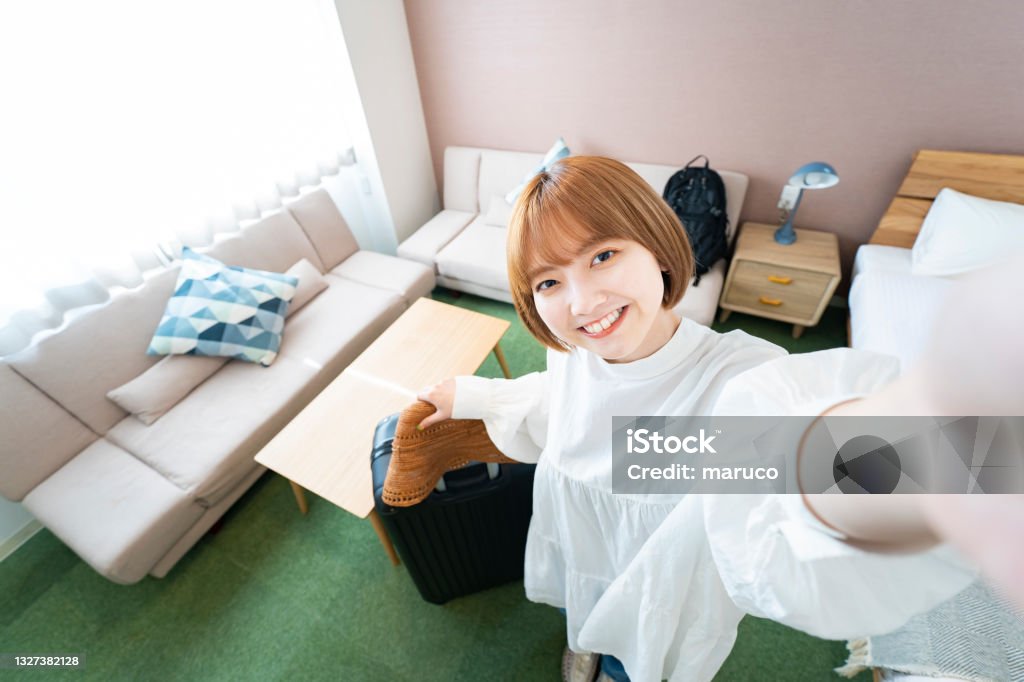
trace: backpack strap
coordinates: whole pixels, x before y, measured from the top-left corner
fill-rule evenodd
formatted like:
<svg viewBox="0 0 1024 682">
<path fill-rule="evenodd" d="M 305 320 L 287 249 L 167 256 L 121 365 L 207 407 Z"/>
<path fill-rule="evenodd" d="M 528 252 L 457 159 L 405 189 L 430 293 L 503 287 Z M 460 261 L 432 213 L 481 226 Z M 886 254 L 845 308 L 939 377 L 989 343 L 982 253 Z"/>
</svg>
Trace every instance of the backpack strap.
<svg viewBox="0 0 1024 682">
<path fill-rule="evenodd" d="M 686 164 L 685 168 L 689 168 L 694 162 L 703 157 L 705 160 L 704 168 L 706 169 L 709 168 L 709 160 L 707 156 L 703 154 L 700 154 L 695 157 L 688 163 Z"/>
</svg>

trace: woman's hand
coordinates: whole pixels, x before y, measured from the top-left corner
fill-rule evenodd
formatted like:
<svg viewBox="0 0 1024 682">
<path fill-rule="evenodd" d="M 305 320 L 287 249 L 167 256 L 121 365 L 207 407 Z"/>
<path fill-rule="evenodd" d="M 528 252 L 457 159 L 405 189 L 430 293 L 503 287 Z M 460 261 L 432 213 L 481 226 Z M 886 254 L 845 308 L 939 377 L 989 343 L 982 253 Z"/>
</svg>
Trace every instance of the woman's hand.
<svg viewBox="0 0 1024 682">
<path fill-rule="evenodd" d="M 989 415 L 1017 417 L 1024 415 L 1024 392 L 1020 388 L 1020 377 L 1024 375 L 1024 355 L 1019 348 L 1024 329 L 1024 313 L 1005 301 L 1020 301 L 1024 295 L 1024 278 L 1019 274 L 1024 266 L 1024 252 L 1019 252 L 1013 260 L 958 280 L 935 327 L 929 345 L 919 363 L 878 394 L 837 407 L 832 414 L 869 415 L 901 414 L 946 416 Z M 869 537 L 891 539 L 896 530 L 917 528 L 919 538 L 933 537 L 951 543 L 977 563 L 984 575 L 1003 589 L 1018 606 L 1024 609 L 1024 587 L 1018 577 L 1024 572 L 1024 545 L 1014 539 L 1024 535 L 1024 494 L 962 494 L 891 496 L 910 498 L 915 504 L 907 505 L 896 513 L 888 509 Z M 847 496 L 823 495 L 807 502 L 812 509 L 843 530 L 848 523 L 866 524 L 864 510 L 843 510 L 829 498 L 842 498 Z M 1023 461 L 1024 454 L 1019 440 L 1014 451 L 1005 454 Z M 897 503 L 881 496 L 878 502 Z"/>
<path fill-rule="evenodd" d="M 1000 265 L 959 277 L 945 301 L 945 306 L 932 331 L 929 345 L 920 361 L 926 382 L 923 391 L 942 414 L 958 416 L 969 415 L 993 415 L 1016 416 L 1024 415 L 1024 394 L 1019 385 L 1024 372 L 1024 354 L 1020 350 L 1024 326 L 1024 313 L 1019 306 L 1024 294 L 1024 277 L 1020 274 L 1024 264 L 1024 249 Z"/>
<path fill-rule="evenodd" d="M 416 397 L 435 406 L 436 411 L 421 422 L 417 427 L 421 430 L 440 422 L 451 418 L 455 396 L 455 381 L 453 377 L 424 389 Z"/>
</svg>

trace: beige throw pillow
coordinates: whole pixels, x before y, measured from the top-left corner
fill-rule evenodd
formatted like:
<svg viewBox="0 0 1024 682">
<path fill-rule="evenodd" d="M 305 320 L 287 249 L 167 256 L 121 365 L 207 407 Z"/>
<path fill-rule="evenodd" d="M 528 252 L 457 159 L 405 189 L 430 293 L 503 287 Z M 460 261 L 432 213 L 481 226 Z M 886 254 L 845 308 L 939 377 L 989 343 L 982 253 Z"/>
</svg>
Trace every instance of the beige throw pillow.
<svg viewBox="0 0 1024 682">
<path fill-rule="evenodd" d="M 107 397 L 124 410 L 131 413 L 144 423 L 150 425 L 226 363 L 229 358 L 186 355 L 170 355 L 159 361 L 148 370 L 131 381 L 107 393 Z"/>
<path fill-rule="evenodd" d="M 303 258 L 288 269 L 285 274 L 298 277 L 299 281 L 296 288 L 296 292 L 286 312 L 286 318 L 305 305 L 329 286 L 328 282 L 316 267 L 310 263 L 307 259 Z"/>
</svg>

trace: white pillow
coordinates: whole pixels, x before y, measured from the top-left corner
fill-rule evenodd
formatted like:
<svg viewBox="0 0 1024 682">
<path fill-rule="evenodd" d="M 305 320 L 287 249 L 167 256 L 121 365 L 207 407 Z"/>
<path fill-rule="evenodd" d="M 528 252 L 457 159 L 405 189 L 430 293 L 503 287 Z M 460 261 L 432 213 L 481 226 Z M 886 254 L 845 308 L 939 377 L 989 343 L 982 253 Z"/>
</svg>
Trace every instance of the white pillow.
<svg viewBox="0 0 1024 682">
<path fill-rule="evenodd" d="M 487 213 L 484 219 L 485 224 L 501 227 L 507 227 L 513 211 L 513 206 L 508 204 L 504 197 L 494 195 L 491 199 L 490 205 Z"/>
<path fill-rule="evenodd" d="M 328 287 L 329 283 L 321 274 L 317 268 L 310 263 L 307 259 L 303 258 L 291 266 L 286 273 L 299 279 L 294 296 L 285 315 L 289 316 L 305 305 Z"/>
<path fill-rule="evenodd" d="M 1016 250 L 1024 247 L 1024 205 L 981 198 L 944 188 L 938 194 L 923 222 L 911 252 L 911 272 L 916 275 L 939 276 L 955 275 L 979 269 L 999 262 Z"/>
</svg>

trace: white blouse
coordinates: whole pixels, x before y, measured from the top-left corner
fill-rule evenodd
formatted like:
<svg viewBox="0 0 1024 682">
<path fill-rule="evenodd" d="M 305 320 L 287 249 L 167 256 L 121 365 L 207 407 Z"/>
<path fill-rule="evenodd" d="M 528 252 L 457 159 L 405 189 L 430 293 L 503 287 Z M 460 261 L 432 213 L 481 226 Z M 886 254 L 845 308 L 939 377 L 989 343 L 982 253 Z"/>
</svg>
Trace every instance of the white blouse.
<svg viewBox="0 0 1024 682">
<path fill-rule="evenodd" d="M 969 585 L 976 573 L 946 546 L 911 555 L 880 555 L 853 548 L 809 514 L 798 495 L 629 495 L 612 493 L 611 419 L 613 415 L 816 415 L 838 402 L 873 393 L 897 376 L 899 362 L 886 355 L 842 349 L 789 356 L 783 348 L 740 331 L 722 334 L 684 318 L 670 341 L 650 357 L 614 365 L 587 351 L 547 352 L 547 370 L 512 380 L 457 377 L 453 418 L 482 419 L 492 440 L 508 457 L 537 464 L 532 517 L 526 550 L 524 586 L 529 600 L 567 609 L 567 640 L 573 651 L 611 654 L 620 659 L 633 682 L 668 680 L 711 680 L 735 643 L 738 622 L 745 613 L 769 618 L 822 638 L 841 639 L 889 632 Z"/>
</svg>

